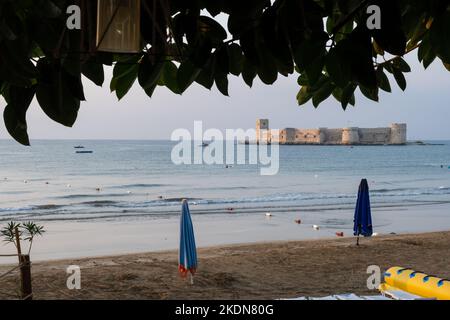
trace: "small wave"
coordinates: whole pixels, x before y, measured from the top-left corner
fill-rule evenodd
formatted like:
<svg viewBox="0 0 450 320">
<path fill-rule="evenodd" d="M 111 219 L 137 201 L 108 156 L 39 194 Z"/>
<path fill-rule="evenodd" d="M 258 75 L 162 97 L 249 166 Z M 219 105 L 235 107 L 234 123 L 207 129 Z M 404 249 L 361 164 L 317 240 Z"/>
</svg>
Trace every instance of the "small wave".
<svg viewBox="0 0 450 320">
<path fill-rule="evenodd" d="M 143 184 L 133 184 L 119 185 L 111 187 L 111 188 L 118 189 L 127 189 L 144 188 L 154 188 L 166 186 L 168 185 L 160 184 L 147 184 L 141 183 Z"/>
<path fill-rule="evenodd" d="M 47 210 L 58 209 L 64 207 L 64 205 L 49 204 L 46 204 L 42 205 L 37 205 L 32 207 L 32 209 L 37 210 Z"/>
<path fill-rule="evenodd" d="M 96 207 L 100 207 L 113 206 L 119 203 L 117 201 L 103 200 L 99 200 L 97 201 L 89 201 L 80 203 L 80 205 L 86 205 Z"/>
<path fill-rule="evenodd" d="M 27 207 L 10 208 L 0 208 L 0 213 L 4 213 L 19 212 L 31 211 L 35 208 L 32 206 L 25 206 Z"/>
<path fill-rule="evenodd" d="M 112 193 L 114 194 L 94 193 L 96 194 L 73 194 L 56 197 L 58 199 L 73 199 L 92 198 L 96 198 L 115 197 L 122 197 L 125 195 L 123 194 L 118 194 Z"/>
<path fill-rule="evenodd" d="M 5 195 L 9 195 L 24 194 L 28 194 L 33 192 L 31 191 L 21 190 L 19 191 L 2 191 L 1 193 Z"/>
<path fill-rule="evenodd" d="M 411 188 L 394 188 L 390 189 L 387 188 L 383 189 L 374 189 L 370 190 L 370 192 L 375 193 L 386 193 L 393 192 L 404 191 L 411 190 Z"/>
</svg>

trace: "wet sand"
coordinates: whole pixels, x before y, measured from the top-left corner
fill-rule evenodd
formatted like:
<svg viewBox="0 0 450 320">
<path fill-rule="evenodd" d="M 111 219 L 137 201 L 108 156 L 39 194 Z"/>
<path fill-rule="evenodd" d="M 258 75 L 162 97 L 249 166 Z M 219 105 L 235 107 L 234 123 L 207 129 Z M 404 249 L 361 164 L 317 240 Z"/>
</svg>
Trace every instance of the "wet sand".
<svg viewBox="0 0 450 320">
<path fill-rule="evenodd" d="M 450 232 L 380 236 L 362 240 L 362 246 L 356 247 L 354 238 L 231 245 L 199 249 L 199 269 L 192 287 L 189 282 L 179 277 L 177 271 L 177 251 L 171 251 L 92 258 L 49 261 L 34 263 L 32 269 L 34 295 L 35 299 L 234 299 L 265 299 L 292 298 L 302 296 L 320 296 L 349 293 L 364 294 L 377 294 L 377 291 L 369 291 L 366 286 L 367 275 L 366 270 L 369 265 L 379 265 L 383 271 L 392 266 L 403 266 L 450 279 Z M 66 286 L 66 268 L 70 265 L 80 265 L 82 275 L 81 290 L 69 291 Z M 14 298 L 3 293 L 16 293 L 18 282 L 17 273 L 0 280 L 0 299 Z M 0 274 L 7 270 L 9 266 L 0 266 Z"/>
</svg>

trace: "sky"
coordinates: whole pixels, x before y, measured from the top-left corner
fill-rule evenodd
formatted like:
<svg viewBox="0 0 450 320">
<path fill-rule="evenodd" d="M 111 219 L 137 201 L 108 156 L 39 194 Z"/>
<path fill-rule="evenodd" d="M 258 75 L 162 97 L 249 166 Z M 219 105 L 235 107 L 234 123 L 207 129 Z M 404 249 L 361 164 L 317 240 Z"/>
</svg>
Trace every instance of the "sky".
<svg viewBox="0 0 450 320">
<path fill-rule="evenodd" d="M 350 107 L 344 112 L 338 103 L 332 96 L 315 110 L 311 102 L 306 105 L 299 107 L 296 101 L 296 95 L 299 89 L 295 75 L 285 79 L 282 75 L 277 82 L 270 86 L 264 85 L 257 78 L 251 90 L 240 78 L 230 76 L 230 97 L 225 97 L 214 87 L 210 91 L 196 84 L 191 87 L 181 96 L 173 94 L 166 88 L 158 87 L 151 99 L 147 97 L 137 82 L 125 98 L 119 101 L 109 89 L 111 70 L 107 70 L 107 79 L 101 89 L 84 78 L 85 92 L 87 101 L 82 103 L 77 122 L 73 128 L 63 127 L 48 118 L 34 100 L 27 115 L 28 131 L 31 139 L 94 139 L 169 140 L 173 131 L 180 128 L 186 128 L 192 132 L 195 120 L 202 120 L 205 129 L 216 128 L 221 130 L 241 128 L 245 129 L 254 128 L 257 118 L 266 118 L 270 120 L 270 128 L 277 129 L 288 127 L 309 128 L 327 127 L 336 128 L 351 126 L 360 127 L 385 127 L 395 122 L 408 123 L 408 140 L 450 140 L 450 72 L 446 71 L 438 59 L 426 71 L 417 61 L 417 53 L 411 53 L 407 59 L 414 71 L 407 74 L 408 88 L 403 93 L 391 77 L 392 93 L 380 93 L 380 103 L 373 102 L 358 94 L 356 107 Z M 10 139 L 4 125 L 0 125 L 0 139 Z M 4 108 L 5 102 L 0 99 L 0 105 Z"/>
</svg>

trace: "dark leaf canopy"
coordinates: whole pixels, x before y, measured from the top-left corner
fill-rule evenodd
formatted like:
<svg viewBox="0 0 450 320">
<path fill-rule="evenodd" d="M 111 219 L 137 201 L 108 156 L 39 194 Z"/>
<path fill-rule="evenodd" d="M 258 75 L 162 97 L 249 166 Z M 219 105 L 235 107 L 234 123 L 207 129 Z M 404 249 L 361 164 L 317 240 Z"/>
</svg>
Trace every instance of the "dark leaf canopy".
<svg viewBox="0 0 450 320">
<path fill-rule="evenodd" d="M 412 70 L 402 57 L 414 51 L 425 68 L 439 59 L 446 69 L 450 70 L 450 3 L 446 0 L 274 0 L 141 0 L 141 49 L 139 53 L 125 54 L 101 52 L 96 48 L 97 0 L 0 0 L 0 94 L 5 99 L 4 118 L 6 129 L 19 143 L 28 145 L 26 113 L 34 97 L 47 116 L 64 126 L 72 126 L 76 120 L 81 101 L 85 100 L 83 82 L 90 81 L 99 86 L 105 85 L 104 66 L 113 66 L 113 77 L 109 86 L 119 99 L 123 98 L 134 84 L 139 84 L 150 98 L 163 85 L 176 94 L 183 94 L 195 83 L 209 89 L 215 88 L 227 97 L 230 76 L 242 77 L 244 83 L 251 87 L 256 78 L 268 86 L 281 77 L 296 74 L 300 88 L 296 98 L 299 106 L 310 102 L 316 107 L 332 96 L 345 109 L 350 105 L 355 105 L 355 92 L 357 88 L 367 99 L 379 101 L 379 89 L 390 93 L 395 82 L 401 90 L 406 90 L 407 82 L 405 74 Z M 66 26 L 68 5 L 80 5 L 82 18 L 82 29 L 70 30 Z M 374 18 L 368 8 L 375 5 L 380 9 L 380 29 L 370 28 L 367 22 Z"/>
</svg>

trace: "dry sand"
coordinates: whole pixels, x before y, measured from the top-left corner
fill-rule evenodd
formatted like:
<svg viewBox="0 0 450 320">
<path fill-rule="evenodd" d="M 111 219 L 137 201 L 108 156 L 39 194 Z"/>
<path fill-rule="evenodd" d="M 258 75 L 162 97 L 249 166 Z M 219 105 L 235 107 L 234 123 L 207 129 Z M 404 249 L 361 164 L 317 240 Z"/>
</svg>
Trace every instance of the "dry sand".
<svg viewBox="0 0 450 320">
<path fill-rule="evenodd" d="M 244 299 L 264 299 L 291 298 L 301 296 L 322 296 L 341 293 L 374 294 L 378 292 L 366 290 L 366 270 L 369 265 L 379 265 L 383 271 L 394 265 L 409 267 L 445 278 L 450 278 L 450 232 L 382 236 L 369 239 L 363 239 L 360 247 L 355 247 L 355 240 L 351 238 L 327 240 L 264 243 L 248 245 L 236 245 L 199 249 L 199 268 L 194 287 L 177 275 L 177 251 L 58 261 L 50 261 L 34 264 L 32 268 L 34 294 L 35 299 Z M 70 291 L 66 288 L 66 268 L 70 265 L 80 265 L 82 274 L 82 290 Z M 12 298 L 2 292 L 13 293 L 17 291 L 17 274 L 0 280 L 0 299 Z M 0 266 L 0 274 L 7 270 L 8 266 Z"/>
</svg>

